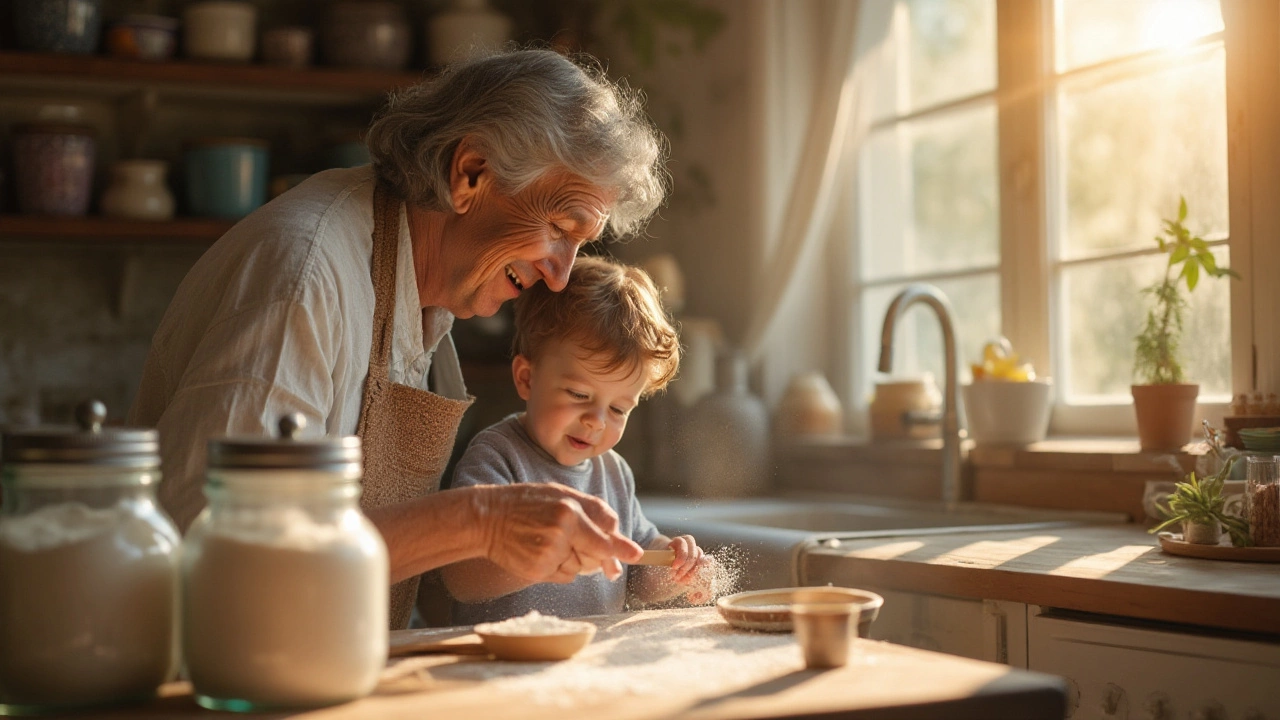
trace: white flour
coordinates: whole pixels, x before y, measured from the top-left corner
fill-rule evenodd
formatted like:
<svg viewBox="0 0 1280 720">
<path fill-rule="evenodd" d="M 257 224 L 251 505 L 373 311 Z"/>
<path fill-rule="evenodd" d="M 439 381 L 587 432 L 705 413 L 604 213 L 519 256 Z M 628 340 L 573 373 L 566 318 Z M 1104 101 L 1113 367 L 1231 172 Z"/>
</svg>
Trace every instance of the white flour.
<svg viewBox="0 0 1280 720">
<path fill-rule="evenodd" d="M 670 610 L 639 613 L 611 625 L 601 624 L 594 641 L 570 660 L 556 663 L 466 662 L 421 668 L 434 681 L 485 681 L 486 691 L 521 696 L 539 705 L 568 706 L 585 696 L 652 695 L 669 696 L 673 687 L 695 687 L 711 696 L 762 682 L 804 667 L 793 635 L 749 633 L 732 628 L 717 615 L 708 615 L 705 610 Z M 795 646 L 794 652 L 758 652 L 786 645 Z M 392 672 L 402 676 L 414 671 L 404 668 L 392 668 Z M 725 667 L 733 667 L 733 673 L 725 673 Z"/>
<path fill-rule="evenodd" d="M 497 623 L 483 623 L 475 626 L 475 632 L 488 634 L 518 636 L 549 635 L 557 635 L 581 632 L 589 623 L 565 620 L 555 616 L 542 615 L 535 609 L 525 615 L 508 619 Z"/>
</svg>

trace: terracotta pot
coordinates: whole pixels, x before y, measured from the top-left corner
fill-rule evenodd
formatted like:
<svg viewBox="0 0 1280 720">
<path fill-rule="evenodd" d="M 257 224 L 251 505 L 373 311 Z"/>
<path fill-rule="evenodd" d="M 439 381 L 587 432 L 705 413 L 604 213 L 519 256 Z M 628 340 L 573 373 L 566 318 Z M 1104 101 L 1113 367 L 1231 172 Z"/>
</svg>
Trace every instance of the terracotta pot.
<svg viewBox="0 0 1280 720">
<path fill-rule="evenodd" d="M 1177 450 L 1190 441 L 1199 385 L 1183 384 L 1132 385 L 1131 390 L 1134 400 L 1140 445 L 1142 451 L 1170 451 Z"/>
</svg>

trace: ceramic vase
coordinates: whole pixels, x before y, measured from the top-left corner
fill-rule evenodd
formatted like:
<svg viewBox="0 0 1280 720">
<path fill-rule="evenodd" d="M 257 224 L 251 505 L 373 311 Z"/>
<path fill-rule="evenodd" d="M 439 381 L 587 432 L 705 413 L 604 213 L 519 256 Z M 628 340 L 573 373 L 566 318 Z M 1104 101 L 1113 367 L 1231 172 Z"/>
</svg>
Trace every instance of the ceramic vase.
<svg viewBox="0 0 1280 720">
<path fill-rule="evenodd" d="M 174 213 L 174 198 L 166 184 L 168 163 L 157 160 L 128 160 L 119 162 L 112 166 L 112 179 L 101 199 L 100 204 L 103 214 L 114 217 L 150 220 L 167 220 L 172 218 Z"/>
<path fill-rule="evenodd" d="M 76 125 L 34 124 L 17 125 L 13 132 L 13 159 L 19 211 L 29 214 L 72 216 L 84 215 L 89 208 L 96 153 L 96 143 L 92 129 Z"/>
<path fill-rule="evenodd" d="M 776 413 L 775 432 L 779 439 L 794 439 L 808 437 L 838 437 L 843 431 L 843 411 L 838 398 L 822 373 L 810 372 L 798 375 L 791 380 L 780 402 Z"/>
<path fill-rule="evenodd" d="M 746 359 L 741 353 L 731 352 L 717 358 L 716 389 L 696 402 L 677 428 L 675 461 L 684 491 L 693 497 L 737 497 L 761 494 L 766 490 L 770 474 L 768 413 L 762 401 L 749 392 L 746 380 L 747 370 Z"/>
</svg>

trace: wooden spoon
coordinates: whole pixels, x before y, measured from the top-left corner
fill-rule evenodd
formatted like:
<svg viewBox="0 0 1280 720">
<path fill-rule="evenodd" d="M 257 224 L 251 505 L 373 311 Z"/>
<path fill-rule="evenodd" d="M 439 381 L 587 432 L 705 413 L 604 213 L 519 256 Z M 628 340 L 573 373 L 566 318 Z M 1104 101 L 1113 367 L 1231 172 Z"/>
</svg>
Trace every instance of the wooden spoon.
<svg viewBox="0 0 1280 720">
<path fill-rule="evenodd" d="M 641 559 L 633 564 L 635 565 L 654 566 L 669 566 L 673 564 L 675 557 L 674 550 L 666 549 L 662 550 L 645 550 Z"/>
</svg>

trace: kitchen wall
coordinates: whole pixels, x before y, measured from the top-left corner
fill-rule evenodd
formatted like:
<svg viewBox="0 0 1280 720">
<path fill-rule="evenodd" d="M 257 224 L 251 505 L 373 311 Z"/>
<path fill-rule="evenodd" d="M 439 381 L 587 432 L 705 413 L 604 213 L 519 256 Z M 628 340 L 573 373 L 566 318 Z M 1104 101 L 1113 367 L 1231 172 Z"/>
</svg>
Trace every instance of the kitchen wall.
<svg viewBox="0 0 1280 720">
<path fill-rule="evenodd" d="M 703 51 L 695 51 L 686 31 L 668 28 L 652 68 L 635 61 L 620 38 L 603 27 L 598 42 L 614 76 L 626 74 L 650 96 L 653 114 L 672 138 L 673 195 L 648 235 L 612 249 L 623 259 L 636 262 L 663 250 L 676 254 L 687 277 L 687 314 L 718 318 L 731 338 L 739 338 L 745 326 L 763 221 L 757 186 L 764 162 L 760 140 L 760 43 L 763 3 L 757 1 L 709 0 L 702 4 L 723 14 L 727 21 Z M 66 419 L 68 406 L 88 394 L 105 399 L 114 420 L 124 416 L 135 390 L 150 337 L 176 287 L 200 251 L 152 245 L 129 248 L 6 240 L 0 241 L 0 422 L 29 420 L 40 414 L 48 420 Z M 32 93 L 0 98 L 0 146 L 6 147 L 10 126 L 33 118 L 39 105 L 71 99 L 82 105 L 100 134 L 98 194 L 105 185 L 105 168 L 118 157 L 115 109 L 110 103 Z M 149 154 L 176 158 L 180 135 L 192 133 L 191 122 L 227 127 L 228 122 L 251 134 L 262 113 L 237 116 L 234 102 L 219 108 L 161 108 L 150 115 Z M 289 126 L 299 122 L 312 135 L 322 130 L 284 115 L 268 123 L 267 132 L 282 138 L 300 134 Z M 298 13 L 299 3 L 265 1 L 258 3 L 269 14 Z M 420 17 L 426 3 L 412 2 L 406 5 Z M 6 187 L 8 206 L 12 210 L 12 187 Z"/>
</svg>

